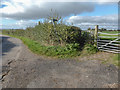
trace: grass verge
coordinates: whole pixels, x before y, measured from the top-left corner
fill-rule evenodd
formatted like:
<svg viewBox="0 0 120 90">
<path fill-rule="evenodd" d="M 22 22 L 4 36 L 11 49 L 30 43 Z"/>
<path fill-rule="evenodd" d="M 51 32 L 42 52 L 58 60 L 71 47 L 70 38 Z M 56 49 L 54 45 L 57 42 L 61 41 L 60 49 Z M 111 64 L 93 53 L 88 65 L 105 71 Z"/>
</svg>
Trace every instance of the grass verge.
<svg viewBox="0 0 120 90">
<path fill-rule="evenodd" d="M 72 58 L 80 56 L 79 58 L 88 56 L 88 57 L 92 55 L 93 54 L 97 53 L 98 51 L 98 49 L 92 45 L 90 44 L 86 44 L 81 52 L 80 50 L 78 51 L 74 45 L 68 45 L 64 47 L 58 46 L 44 46 L 37 42 L 25 37 L 22 37 L 10 35 L 9 36 L 21 39 L 26 46 L 33 52 L 39 55 L 43 55 L 52 57 L 61 58 L 69 58 L 74 57 Z M 119 62 L 120 62 L 119 57 L 120 59 L 120 55 L 116 54 L 111 54 L 108 59 L 107 57 L 105 61 L 103 57 L 103 60 L 101 56 L 100 60 L 101 58 L 102 60 L 103 65 L 104 64 L 108 64 L 107 63 L 116 65 L 116 66 L 120 67 Z M 96 60 L 100 58 L 98 58 L 96 57 Z"/>
<path fill-rule="evenodd" d="M 102 63 L 105 64 L 112 64 L 118 67 L 119 69 L 120 67 L 120 58 L 119 60 L 120 56 L 119 54 L 113 54 L 110 56 L 109 57 L 107 60 L 103 60 Z"/>
<path fill-rule="evenodd" d="M 96 49 L 98 48 L 90 44 L 86 44 L 83 49 L 81 53 L 81 57 L 88 56 L 96 53 L 100 50 Z"/>
<path fill-rule="evenodd" d="M 30 39 L 29 38 L 16 36 L 10 35 L 12 37 L 18 38 L 22 40 L 25 45 L 33 52 L 39 55 L 44 55 L 53 57 L 62 58 L 66 58 L 80 56 L 80 51 L 77 50 L 75 46 L 75 45 L 70 44 L 63 47 L 59 46 L 46 46 L 42 45 L 39 43 Z"/>
<path fill-rule="evenodd" d="M 82 54 L 84 50 L 84 56 L 87 55 L 94 54 L 98 51 L 97 48 L 96 49 L 93 45 L 87 44 L 85 45 L 83 50 L 82 51 L 78 49 L 79 45 L 75 43 L 76 44 L 69 44 L 65 46 L 45 46 L 39 43 L 38 42 L 25 37 L 16 36 L 12 35 L 9 35 L 9 36 L 21 39 L 26 46 L 34 53 L 38 54 L 39 55 L 43 55 L 52 57 L 61 58 L 70 58 L 74 57 L 81 56 L 81 52 Z"/>
</svg>

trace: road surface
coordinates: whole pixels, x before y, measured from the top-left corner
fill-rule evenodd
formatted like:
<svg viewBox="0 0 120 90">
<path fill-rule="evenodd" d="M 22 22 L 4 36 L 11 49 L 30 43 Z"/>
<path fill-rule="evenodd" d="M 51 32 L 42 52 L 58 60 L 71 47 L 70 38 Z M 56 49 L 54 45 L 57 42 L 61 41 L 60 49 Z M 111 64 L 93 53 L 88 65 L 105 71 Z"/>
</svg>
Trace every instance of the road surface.
<svg viewBox="0 0 120 90">
<path fill-rule="evenodd" d="M 2 38 L 2 50 L 3 48 L 2 55 L 2 79 L 1 77 L 3 88 L 97 88 L 108 87 L 108 85 L 112 85 L 118 83 L 118 69 L 113 65 L 108 65 L 100 64 L 102 63 L 98 60 L 88 60 L 80 61 L 68 59 L 68 60 L 60 60 L 45 57 L 36 55 L 31 52 L 21 41 L 21 40 L 14 38 L 6 36 L 1 36 Z"/>
</svg>

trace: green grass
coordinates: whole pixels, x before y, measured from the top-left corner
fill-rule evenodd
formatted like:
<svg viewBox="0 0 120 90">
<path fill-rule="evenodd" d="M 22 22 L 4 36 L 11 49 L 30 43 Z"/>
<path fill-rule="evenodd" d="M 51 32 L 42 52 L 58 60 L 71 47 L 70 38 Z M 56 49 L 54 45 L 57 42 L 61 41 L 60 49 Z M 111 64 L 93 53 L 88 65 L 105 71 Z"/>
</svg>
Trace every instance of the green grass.
<svg viewBox="0 0 120 90">
<path fill-rule="evenodd" d="M 107 30 L 109 31 L 102 31 L 102 33 L 104 33 L 115 34 L 120 33 L 120 32 L 116 31 L 111 31 Z"/>
<path fill-rule="evenodd" d="M 0 31 L 0 34 L 2 34 L 2 31 Z"/>
<path fill-rule="evenodd" d="M 51 56 L 51 57 L 64 58 L 75 57 L 80 55 L 80 51 L 77 50 L 74 45 L 69 45 L 71 44 L 64 46 L 66 47 L 56 46 L 47 46 L 41 45 L 41 44 L 37 42 L 32 40 L 25 37 L 11 36 L 14 37 L 21 39 L 26 46 L 28 46 L 29 49 L 33 52 L 40 55 Z"/>
<path fill-rule="evenodd" d="M 27 45 L 30 50 L 35 53 L 39 55 L 43 55 L 52 57 L 63 58 L 70 58 L 79 56 L 81 57 L 94 54 L 98 52 L 98 49 L 92 45 L 91 44 L 87 44 L 85 45 L 83 50 L 82 51 L 78 51 L 74 48 L 73 47 L 72 45 L 68 45 L 64 47 L 58 46 L 44 46 L 37 42 L 27 38 L 23 37 L 16 37 L 22 40 L 25 45 Z M 118 64 L 120 61 L 119 62 L 120 55 L 116 54 L 113 55 L 109 57 L 111 57 L 111 58 L 105 62 L 103 63 L 110 63 L 116 65 L 116 66 L 120 67 L 120 65 Z"/>
<path fill-rule="evenodd" d="M 106 64 L 107 63 L 111 63 L 119 67 L 120 67 L 120 65 L 118 63 L 120 62 L 119 59 L 120 58 L 118 54 L 113 54 L 113 55 L 109 57 L 111 58 L 105 61 L 102 62 Z M 99 34 L 99 36 L 105 36 L 112 37 L 110 38 L 99 38 L 102 40 L 115 40 L 116 38 L 111 38 L 113 37 L 120 37 L 117 35 L 111 35 Z M 102 31 L 102 33 L 115 34 L 116 34 L 120 33 L 120 32 L 116 31 Z M 120 43 L 116 42 L 113 43 L 116 44 L 120 44 Z M 118 41 L 120 41 L 119 39 Z"/>
<path fill-rule="evenodd" d="M 39 43 L 28 38 L 24 37 L 9 35 L 9 36 L 21 39 L 26 46 L 34 53 L 40 55 L 52 57 L 59 58 L 74 58 L 80 56 L 79 58 L 86 57 L 86 56 L 90 57 L 89 56 L 98 52 L 98 49 L 92 45 L 90 44 L 86 44 L 83 49 L 82 51 L 75 49 L 79 46 L 76 44 L 74 45 L 70 44 L 63 47 L 61 46 L 46 46 L 42 45 Z M 110 63 L 120 67 L 120 65 L 117 63 L 120 62 L 119 60 L 120 56 L 119 58 L 120 55 L 116 54 L 111 54 L 109 57 L 109 59 L 105 60 L 104 59 L 102 63 L 105 64 Z"/>
<path fill-rule="evenodd" d="M 119 54 L 115 54 L 111 56 L 110 55 L 110 59 L 103 63 L 108 63 L 108 62 L 115 65 L 116 67 L 117 65 L 120 69 L 120 65 L 119 62 L 120 64 L 120 59 L 118 58 L 120 58 Z"/>
<path fill-rule="evenodd" d="M 86 44 L 83 49 L 81 53 L 81 57 L 87 56 L 97 53 L 98 51 L 97 47 L 95 47 L 95 46 L 90 44 Z"/>
<path fill-rule="evenodd" d="M 99 36 L 103 36 L 110 37 L 112 38 L 105 38 L 101 37 L 100 39 L 105 40 L 113 40 L 117 39 L 112 37 L 120 37 L 117 35 L 109 35 L 103 34 L 99 34 Z M 118 34 L 118 31 L 102 31 L 102 33 L 114 34 Z"/>
<path fill-rule="evenodd" d="M 120 62 L 119 59 L 119 55 L 117 54 L 113 54 L 115 55 L 109 56 L 112 58 L 107 61 L 110 62 L 115 65 L 119 67 L 120 67 L 119 62 Z"/>
<path fill-rule="evenodd" d="M 100 38 L 100 40 L 115 40 L 117 38 Z"/>
<path fill-rule="evenodd" d="M 113 62 L 115 66 L 116 64 L 120 69 L 120 54 L 115 54 L 113 58 Z"/>
<path fill-rule="evenodd" d="M 111 35 L 99 34 L 99 36 L 103 36 L 114 37 L 118 37 L 118 35 Z"/>
<path fill-rule="evenodd" d="M 45 46 L 39 43 L 38 42 L 25 37 L 16 36 L 12 35 L 9 35 L 9 36 L 21 39 L 26 46 L 34 53 L 38 54 L 39 55 L 43 55 L 52 57 L 61 58 L 70 58 L 74 57 L 72 58 L 79 56 L 81 56 L 82 51 L 78 49 L 79 45 L 77 43 L 73 44 L 68 44 L 65 46 Z M 83 50 L 85 55 L 92 54 L 96 53 L 97 52 L 97 48 L 96 48 L 92 45 L 89 44 L 85 45 Z"/>
</svg>

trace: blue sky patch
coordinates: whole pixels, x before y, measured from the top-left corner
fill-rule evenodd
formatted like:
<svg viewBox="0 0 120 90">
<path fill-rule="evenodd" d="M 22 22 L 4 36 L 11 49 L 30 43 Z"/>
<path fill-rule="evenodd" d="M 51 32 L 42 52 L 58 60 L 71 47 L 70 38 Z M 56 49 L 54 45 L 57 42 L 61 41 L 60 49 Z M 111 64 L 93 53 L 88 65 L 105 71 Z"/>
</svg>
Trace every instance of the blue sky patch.
<svg viewBox="0 0 120 90">
<path fill-rule="evenodd" d="M 0 8 L 3 8 L 7 6 L 8 5 L 3 5 L 5 4 L 1 5 L 0 4 Z"/>
</svg>

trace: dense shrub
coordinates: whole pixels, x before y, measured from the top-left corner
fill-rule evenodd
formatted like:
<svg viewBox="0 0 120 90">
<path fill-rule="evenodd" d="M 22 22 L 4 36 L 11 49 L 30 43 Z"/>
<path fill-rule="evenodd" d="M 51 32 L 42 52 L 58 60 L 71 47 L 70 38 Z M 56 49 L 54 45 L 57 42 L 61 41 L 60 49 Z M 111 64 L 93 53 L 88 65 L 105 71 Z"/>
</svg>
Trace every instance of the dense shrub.
<svg viewBox="0 0 120 90">
<path fill-rule="evenodd" d="M 10 30 L 6 31 L 6 34 L 21 36 L 24 36 L 36 41 L 40 42 L 41 44 L 48 45 L 58 45 L 65 46 L 67 44 L 74 43 L 78 43 L 80 42 L 81 34 L 81 29 L 77 27 L 73 26 L 69 26 L 59 23 L 58 25 L 57 23 L 54 25 L 50 23 L 46 22 L 42 23 L 39 22 L 39 25 L 37 25 L 33 28 L 30 27 L 25 30 Z"/>
<path fill-rule="evenodd" d="M 93 46 L 93 39 L 88 32 L 82 31 L 78 28 L 73 26 L 67 26 L 63 24 L 58 24 L 56 28 L 56 31 L 57 33 L 54 32 L 54 28 L 52 24 L 48 23 L 40 23 L 40 25 L 38 25 L 33 28 L 30 27 L 25 30 L 3 30 L 4 35 L 5 34 L 12 35 L 16 37 L 17 35 L 18 39 L 20 36 L 22 40 L 31 50 L 31 51 L 35 52 L 35 53 L 49 56 L 66 57 L 71 57 L 78 56 L 80 55 L 82 50 L 86 52 L 84 53 L 91 53 L 89 54 L 96 53 L 98 49 Z"/>
<path fill-rule="evenodd" d="M 37 23 L 39 24 L 34 27 L 29 27 L 25 29 L 27 30 L 3 30 L 4 35 L 5 34 L 12 35 L 16 37 L 17 36 L 18 38 L 22 37 L 21 40 L 34 52 L 43 54 L 49 56 L 56 56 L 58 55 L 60 57 L 75 56 L 79 56 L 80 52 L 80 50 L 84 49 L 84 45 L 89 44 L 93 44 L 93 37 L 88 32 L 84 31 L 83 31 L 78 27 L 64 24 L 62 19 L 61 18 L 57 13 L 51 13 L 51 17 L 48 17 L 48 19 L 44 19 L 44 22 L 40 22 L 40 21 Z M 94 48 L 90 46 L 91 49 L 95 49 Z M 52 8 L 51 11 L 52 12 Z"/>
<path fill-rule="evenodd" d="M 95 42 L 93 42 L 93 37 L 91 37 L 90 33 L 83 31 L 79 28 L 74 26 L 68 26 L 64 24 L 60 23 L 57 24 L 56 22 L 55 26 L 52 24 L 47 22 L 41 23 L 39 21 L 39 25 L 34 26 L 36 27 L 30 27 L 25 29 L 27 30 L 3 30 L 3 33 L 10 34 L 10 35 L 23 36 L 29 38 L 38 42 L 42 44 L 42 45 L 51 46 L 58 46 L 56 45 L 66 46 L 68 44 L 75 44 L 75 43 L 79 44 L 78 47 L 78 49 L 82 49 L 83 46 L 87 43 L 91 44 Z"/>
<path fill-rule="evenodd" d="M 98 50 L 94 45 L 90 44 L 86 44 L 85 47 L 85 48 L 89 54 L 93 54 L 97 52 Z"/>
<path fill-rule="evenodd" d="M 46 21 L 42 23 L 40 21 L 37 23 L 39 24 L 34 27 L 29 27 L 25 29 L 27 30 L 3 30 L 3 33 L 6 34 L 23 37 L 25 37 L 34 41 L 36 41 L 42 45 L 45 46 L 47 46 L 50 48 L 48 48 L 44 50 L 46 51 L 48 49 L 52 50 L 51 52 L 55 50 L 59 50 L 57 51 L 54 52 L 58 52 L 56 53 L 59 54 L 60 54 L 64 52 L 64 54 L 66 53 L 70 53 L 75 51 L 75 52 L 79 50 L 79 51 L 82 50 L 85 44 L 91 44 L 95 43 L 93 41 L 93 37 L 90 35 L 91 34 L 85 31 L 82 31 L 79 27 L 71 26 L 66 25 L 60 22 L 58 23 L 49 23 L 46 19 Z M 58 48 L 57 46 L 59 46 L 65 47 L 64 49 L 60 49 L 60 47 Z M 54 47 L 50 47 L 49 46 L 55 46 L 59 49 L 55 49 Z M 58 51 L 60 50 L 61 50 L 63 51 Z"/>
</svg>

